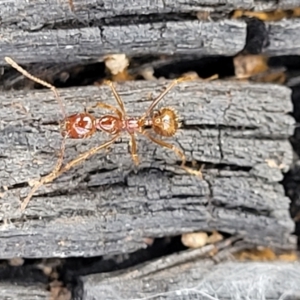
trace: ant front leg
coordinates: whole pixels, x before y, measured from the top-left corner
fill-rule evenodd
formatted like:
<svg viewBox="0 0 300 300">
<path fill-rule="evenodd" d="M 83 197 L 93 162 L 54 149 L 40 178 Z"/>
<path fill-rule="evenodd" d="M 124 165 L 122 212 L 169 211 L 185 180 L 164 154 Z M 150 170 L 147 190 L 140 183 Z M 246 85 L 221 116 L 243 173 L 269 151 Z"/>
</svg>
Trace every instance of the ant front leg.
<svg viewBox="0 0 300 300">
<path fill-rule="evenodd" d="M 116 90 L 114 85 L 111 81 L 107 80 L 104 80 L 104 84 L 108 85 L 110 87 L 113 94 L 117 102 L 121 109 L 122 114 L 125 118 L 126 114 L 124 103 L 121 98 L 117 91 Z"/>
<path fill-rule="evenodd" d="M 201 170 L 195 170 L 186 166 L 186 157 L 182 151 L 177 147 L 173 145 L 162 140 L 156 138 L 151 135 L 146 131 L 144 131 L 141 133 L 153 142 L 161 146 L 169 149 L 175 152 L 175 153 L 181 160 L 182 161 L 181 166 L 184 170 L 190 174 L 198 176 L 202 179 L 204 179 L 203 178 Z"/>
</svg>

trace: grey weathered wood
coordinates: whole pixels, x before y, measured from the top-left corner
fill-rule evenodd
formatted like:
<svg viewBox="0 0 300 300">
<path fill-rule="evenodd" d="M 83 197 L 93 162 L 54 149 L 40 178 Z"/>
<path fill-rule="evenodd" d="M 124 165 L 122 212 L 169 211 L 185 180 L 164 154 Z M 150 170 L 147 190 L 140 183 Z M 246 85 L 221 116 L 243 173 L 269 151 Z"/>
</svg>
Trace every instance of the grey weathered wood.
<svg viewBox="0 0 300 300">
<path fill-rule="evenodd" d="M 41 284 L 31 284 L 26 286 L 20 285 L 22 284 L 0 282 L 0 287 L 1 291 L 0 300 L 15 299 L 33 300 L 31 299 L 39 300 L 50 299 L 50 294 L 48 290 L 47 292 L 46 286 Z"/>
<path fill-rule="evenodd" d="M 117 26 L 89 27 L 77 29 L 71 29 L 45 30 L 34 32 L 12 29 L 0 29 L 0 33 L 2 37 L 0 41 L 0 65 L 6 64 L 3 60 L 5 56 L 11 56 L 20 63 L 45 62 L 70 62 L 95 59 L 100 59 L 104 55 L 114 53 L 125 53 L 130 56 L 135 55 L 183 54 L 212 55 L 220 54 L 227 55 L 233 55 L 243 49 L 246 35 L 246 23 L 232 20 L 225 20 L 223 21 L 214 23 L 210 22 L 188 21 L 176 22 L 161 22 L 157 23 Z"/>
<path fill-rule="evenodd" d="M 92 175 L 88 183 L 77 184 L 75 190 L 60 196 L 33 198 L 27 213 L 29 220 L 18 220 L 18 200 L 14 195 L 16 191 L 7 194 L 1 200 L 6 216 L 15 217 L 11 222 L 1 225 L 0 244 L 1 257 L 6 258 L 18 255 L 27 257 L 80 256 L 91 256 L 132 252 L 146 246 L 144 238 L 170 236 L 198 230 L 219 230 L 223 232 L 241 234 L 245 240 L 255 244 L 268 245 L 283 248 L 294 248 L 296 241 L 291 235 L 294 229 L 294 224 L 289 215 L 288 210 L 289 201 L 279 184 L 263 184 L 262 180 L 255 181 L 244 173 L 228 173 L 215 179 L 202 181 L 188 175 L 174 176 L 152 170 L 134 175 L 128 175 L 126 180 L 114 180 L 117 185 L 111 186 L 104 185 L 109 181 L 109 174 Z M 68 185 L 69 177 L 56 185 L 62 190 L 76 184 L 76 181 Z M 219 188 L 222 184 L 227 193 L 221 194 Z M 213 186 L 210 191 L 209 184 Z"/>
<path fill-rule="evenodd" d="M 188 13 L 193 13 L 204 10 L 213 11 L 221 7 L 223 12 L 228 12 L 235 7 L 251 9 L 254 5 L 253 0 L 222 1 L 224 2 L 217 1 L 202 1 L 202 3 L 196 3 L 193 1 L 175 1 L 169 0 L 165 1 L 133 0 L 126 2 L 120 0 L 116 1 L 106 0 L 100 2 L 95 0 L 81 1 L 74 0 L 74 13 L 71 13 L 68 0 L 63 0 L 59 1 L 53 0 L 48 1 L 40 0 L 33 3 L 21 1 L 2 1 L 0 4 L 1 18 L 1 23 L 3 27 L 17 28 L 27 30 L 35 30 L 46 25 L 50 25 L 59 26 L 60 23 L 68 23 L 80 20 L 80 24 L 86 24 L 104 19 L 108 19 L 116 17 L 121 17 L 125 19 L 126 15 L 132 17 L 139 17 L 151 14 Z"/>
<path fill-rule="evenodd" d="M 5 56 L 11 56 L 20 63 L 45 63 L 78 62 L 92 60 L 102 60 L 103 56 L 112 53 L 125 53 L 129 56 L 158 55 L 169 55 L 178 54 L 191 55 L 199 57 L 207 55 L 233 55 L 242 50 L 244 46 L 246 35 L 246 25 L 244 21 L 234 20 L 223 20 L 216 22 L 186 21 L 175 22 L 175 21 L 117 26 L 87 27 L 76 29 L 43 30 L 32 32 L 17 29 L 5 28 L 0 29 L 1 38 L 0 43 L 0 66 L 6 65 L 3 60 Z M 269 24 L 270 36 L 270 47 L 264 51 L 268 54 L 277 55 L 285 54 L 294 55 L 300 54 L 300 46 L 298 40 L 300 21 L 296 19 L 278 22 Z"/>
<path fill-rule="evenodd" d="M 298 33 L 300 30 L 300 23 L 299 19 L 294 19 L 292 20 L 283 20 L 279 22 L 272 22 L 268 23 L 269 36 L 270 44 L 265 52 L 271 55 L 300 55 L 300 41 L 298 37 Z"/>
<path fill-rule="evenodd" d="M 144 269 L 148 269 L 148 264 L 137 266 L 133 270 L 111 273 L 90 275 L 81 278 L 83 298 L 84 300 L 99 299 L 157 299 L 201 299 L 205 300 L 216 299 L 256 299 L 298 299 L 300 296 L 299 282 L 300 278 L 300 266 L 299 262 L 292 263 L 282 262 L 228 262 L 217 264 L 208 259 L 200 260 L 180 264 L 176 266 L 161 270 L 157 262 L 157 269 L 152 272 L 144 274 Z M 149 264 L 155 265 L 155 261 Z"/>
<path fill-rule="evenodd" d="M 153 14 L 159 19 L 160 14 L 162 19 L 164 14 L 194 13 L 200 11 L 216 12 L 226 14 L 235 9 L 262 10 L 268 10 L 282 8 L 291 8 L 300 6 L 300 0 L 288 0 L 274 2 L 270 1 L 240 0 L 227 0 L 221 1 L 213 0 L 199 1 L 197 2 L 189 0 L 185 1 L 162 0 L 158 1 L 140 0 L 132 0 L 125 3 L 121 0 L 105 0 L 100 2 L 95 0 L 73 0 L 74 6 L 74 13 L 70 11 L 69 0 L 51 0 L 47 1 L 43 0 L 37 0 L 34 3 L 20 0 L 14 1 L 8 0 L 4 0 L 0 2 L 1 22 L 1 26 L 4 27 L 16 28 L 24 30 L 36 30 L 48 25 L 58 27 L 62 24 L 66 24 L 71 23 L 74 27 L 74 21 L 79 21 L 80 26 L 94 22 L 120 17 L 119 22 L 126 22 L 126 18 L 138 17 Z"/>
<path fill-rule="evenodd" d="M 268 11 L 280 9 L 291 9 L 297 7 L 299 7 L 300 4 L 298 0 L 284 0 L 274 1 L 254 0 L 255 10 L 261 11 L 265 10 Z"/>
<path fill-rule="evenodd" d="M 56 162 L 55 153 L 59 148 L 60 138 L 57 126 L 48 124 L 60 118 L 58 104 L 50 91 L 20 91 L 4 92 L 0 94 L 1 133 L 0 138 L 0 184 L 10 189 L 2 192 L 0 201 L 2 223 L 0 234 L 0 254 L 2 258 L 21 256 L 29 257 L 84 256 L 131 252 L 146 246 L 143 238 L 175 235 L 196 230 L 219 230 L 231 233 L 240 233 L 246 240 L 259 244 L 272 245 L 283 248 L 294 248 L 295 240 L 291 235 L 295 227 L 288 212 L 289 200 L 284 194 L 283 187 L 278 183 L 282 178 L 282 171 L 287 171 L 292 160 L 292 150 L 287 138 L 293 133 L 294 121 L 287 113 L 292 110 L 289 89 L 279 86 L 231 82 L 184 82 L 167 95 L 162 105 L 168 105 L 177 109 L 183 125 L 176 136 L 168 140 L 183 148 L 189 160 L 195 159 L 202 163 L 231 165 L 236 171 L 218 170 L 218 165 L 206 169 L 204 180 L 188 175 L 175 165 L 176 156 L 168 150 L 163 149 L 142 138 L 138 139 L 138 151 L 141 161 L 139 168 L 135 169 L 128 151 L 128 138 L 124 136 L 114 145 L 109 153 L 102 152 L 62 176 L 53 183 L 40 189 L 30 203 L 26 211 L 27 219 L 21 219 L 20 196 L 25 196 L 29 189 L 20 187 L 29 180 L 50 172 Z M 129 115 L 140 115 L 150 103 L 149 96 L 152 91 L 156 96 L 166 83 L 150 82 L 129 82 L 117 85 Z M 70 114 L 101 101 L 116 104 L 107 86 L 66 89 L 59 91 Z M 82 141 L 69 140 L 65 157 L 66 161 L 76 157 L 78 153 L 108 140 L 106 135 L 98 133 L 93 138 Z M 55 191 L 63 194 L 46 194 Z"/>
</svg>

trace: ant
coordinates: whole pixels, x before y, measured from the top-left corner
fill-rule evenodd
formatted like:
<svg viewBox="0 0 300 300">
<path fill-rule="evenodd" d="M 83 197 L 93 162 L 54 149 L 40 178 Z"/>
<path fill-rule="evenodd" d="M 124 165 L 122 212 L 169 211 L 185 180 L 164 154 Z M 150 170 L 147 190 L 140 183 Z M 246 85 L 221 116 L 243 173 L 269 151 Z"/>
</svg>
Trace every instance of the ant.
<svg viewBox="0 0 300 300">
<path fill-rule="evenodd" d="M 31 198 L 38 188 L 45 184 L 53 181 L 63 173 L 87 159 L 102 149 L 106 149 L 111 145 L 121 136 L 122 132 L 127 132 L 130 137 L 131 156 L 135 165 L 139 165 L 139 160 L 137 152 L 137 146 L 135 134 L 138 133 L 146 137 L 153 142 L 161 146 L 169 149 L 175 152 L 182 162 L 180 166 L 189 173 L 202 177 L 201 170 L 197 171 L 186 166 L 186 157 L 180 149 L 173 145 L 157 138 L 152 135 L 145 127 L 149 127 L 158 135 L 164 137 L 170 137 L 174 136 L 179 127 L 178 117 L 174 109 L 170 107 L 164 107 L 154 111 L 155 107 L 174 86 L 183 81 L 192 79 L 192 77 L 186 76 L 173 80 L 159 96 L 155 98 L 143 115 L 139 117 L 131 117 L 127 115 L 123 102 L 111 81 L 103 81 L 110 87 L 119 107 L 100 102 L 88 109 L 82 112 L 68 116 L 66 115 L 63 103 L 56 88 L 52 85 L 30 74 L 9 57 L 5 57 L 5 61 L 26 77 L 52 90 L 60 105 L 64 117 L 60 124 L 60 128 L 63 139 L 61 145 L 59 157 L 53 170 L 47 175 L 38 180 L 34 181 L 32 189 L 21 205 L 21 210 L 25 209 Z M 107 133 L 113 137 L 110 140 L 81 154 L 76 158 L 70 161 L 63 166 L 63 160 L 65 149 L 65 144 L 66 138 L 79 139 L 88 138 L 97 132 L 95 131 L 101 131 Z M 101 108 L 109 110 L 114 114 L 106 114 L 98 118 L 87 112 L 94 108 Z"/>
</svg>

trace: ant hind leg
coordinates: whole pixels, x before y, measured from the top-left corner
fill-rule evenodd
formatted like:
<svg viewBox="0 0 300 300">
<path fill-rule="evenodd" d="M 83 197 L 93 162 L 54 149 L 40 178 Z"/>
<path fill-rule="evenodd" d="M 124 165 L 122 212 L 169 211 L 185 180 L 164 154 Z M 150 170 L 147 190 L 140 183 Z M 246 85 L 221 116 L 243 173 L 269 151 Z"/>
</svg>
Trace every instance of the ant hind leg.
<svg viewBox="0 0 300 300">
<path fill-rule="evenodd" d="M 173 145 L 162 140 L 156 138 L 149 134 L 148 132 L 144 131 L 141 133 L 153 142 L 161 146 L 169 149 L 175 152 L 175 153 L 181 160 L 182 161 L 181 166 L 187 173 L 200 177 L 202 180 L 203 178 L 201 168 L 198 170 L 193 169 L 186 166 L 186 157 L 182 151 L 177 147 Z"/>
<path fill-rule="evenodd" d="M 64 154 L 65 150 L 65 145 L 66 137 L 65 137 L 62 142 L 59 157 L 54 168 L 53 169 L 49 174 L 43 177 L 39 180 L 35 180 L 31 185 L 33 186 L 30 192 L 21 204 L 21 211 L 24 211 L 33 195 L 42 185 L 52 182 L 53 180 L 59 176 L 58 174 L 61 167 L 63 163 Z"/>
</svg>

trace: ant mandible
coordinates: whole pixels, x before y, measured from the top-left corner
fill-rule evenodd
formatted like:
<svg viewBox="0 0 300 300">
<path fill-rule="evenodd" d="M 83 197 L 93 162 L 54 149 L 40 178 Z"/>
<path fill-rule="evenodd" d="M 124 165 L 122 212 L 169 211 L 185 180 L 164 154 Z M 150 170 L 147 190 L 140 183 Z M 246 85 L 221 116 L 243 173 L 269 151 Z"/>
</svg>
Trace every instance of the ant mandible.
<svg viewBox="0 0 300 300">
<path fill-rule="evenodd" d="M 52 90 L 60 105 L 64 117 L 60 124 L 61 133 L 63 137 L 59 157 L 51 173 L 34 182 L 32 189 L 21 205 L 21 210 L 25 209 L 31 198 L 38 188 L 45 184 L 53 181 L 63 173 L 82 162 L 102 149 L 107 148 L 115 142 L 120 136 L 122 132 L 127 132 L 130 137 L 131 155 L 135 165 L 139 164 L 136 139 L 135 134 L 138 133 L 146 137 L 153 142 L 161 146 L 169 149 L 175 152 L 182 162 L 181 167 L 191 174 L 202 177 L 201 171 L 194 170 L 186 166 L 186 157 L 182 151 L 172 144 L 168 143 L 153 136 L 145 127 L 149 127 L 158 135 L 165 137 L 170 137 L 174 136 L 179 127 L 178 117 L 174 109 L 170 107 L 163 107 L 153 113 L 155 107 L 174 86 L 181 82 L 193 78 L 188 76 L 179 78 L 172 81 L 167 87 L 150 105 L 143 115 L 138 118 L 128 116 L 125 109 L 124 104 L 111 81 L 104 81 L 110 88 L 118 104 L 119 108 L 105 103 L 99 102 L 94 106 L 83 112 L 67 116 L 62 101 L 56 88 L 52 85 L 30 74 L 9 57 L 5 57 L 6 62 L 26 77 Z M 81 154 L 76 158 L 70 161 L 63 166 L 63 160 L 65 149 L 65 144 L 66 138 L 79 139 L 87 138 L 93 135 L 97 130 L 105 132 L 113 136 L 110 140 Z M 88 112 L 94 108 L 103 108 L 111 111 L 115 114 L 107 114 L 97 118 Z"/>
</svg>

